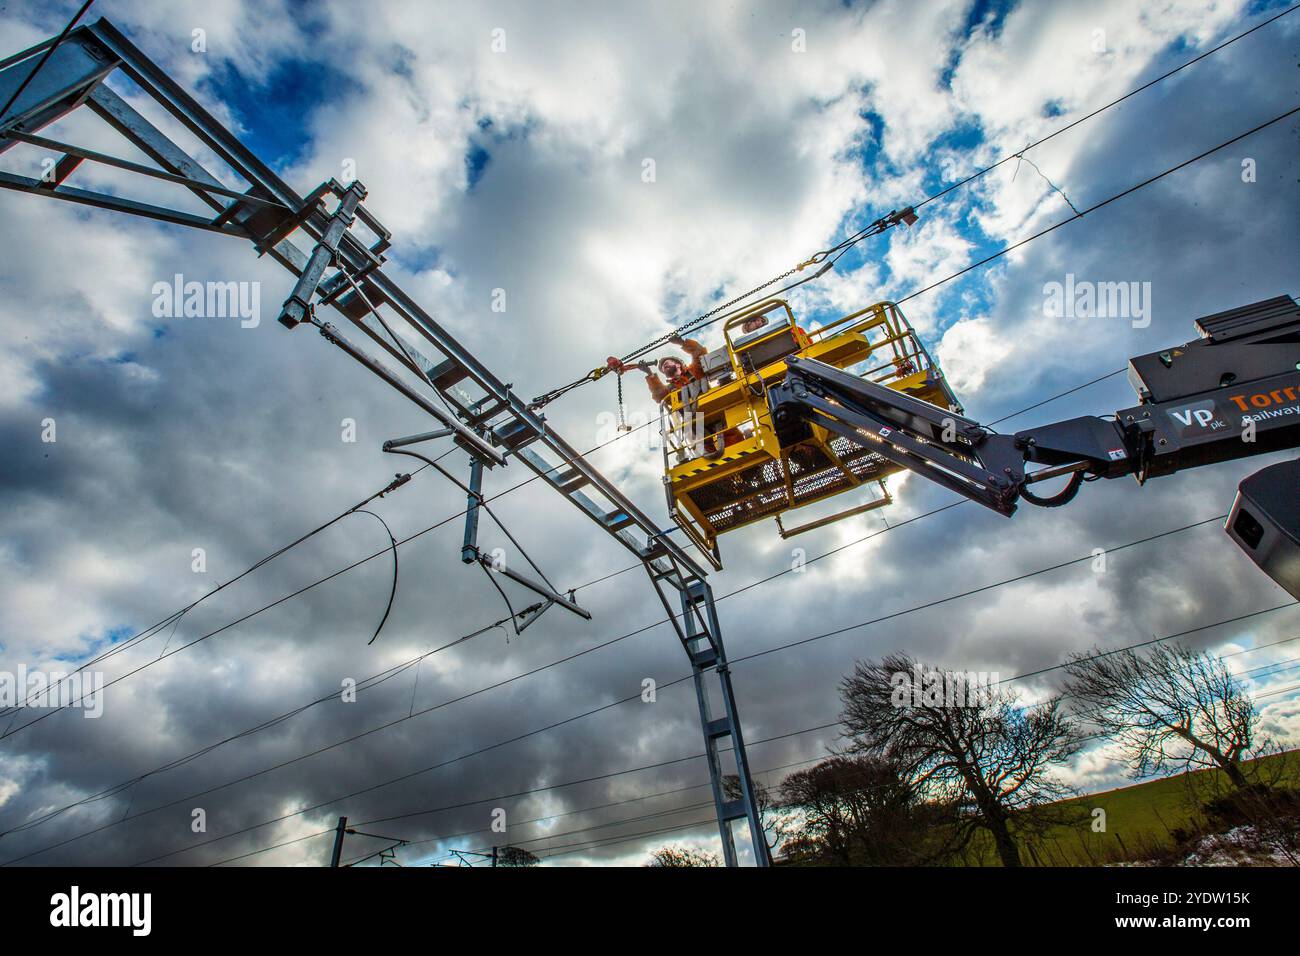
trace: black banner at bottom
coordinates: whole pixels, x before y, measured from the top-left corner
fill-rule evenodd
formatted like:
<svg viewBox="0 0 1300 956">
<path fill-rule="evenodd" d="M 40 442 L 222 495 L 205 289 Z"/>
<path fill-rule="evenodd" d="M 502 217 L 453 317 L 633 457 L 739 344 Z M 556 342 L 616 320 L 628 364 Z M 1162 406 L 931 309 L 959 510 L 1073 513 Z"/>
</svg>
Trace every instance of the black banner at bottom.
<svg viewBox="0 0 1300 956">
<path fill-rule="evenodd" d="M 584 922 L 596 941 L 598 916 L 647 931 L 697 928 L 707 931 L 725 920 L 728 934 L 752 928 L 761 942 L 816 925 L 818 932 L 870 922 L 873 936 L 958 945 L 1005 931 L 1051 930 L 1071 938 L 1200 934 L 1231 945 L 1232 934 L 1283 930 L 1294 918 L 1295 878 L 1290 869 L 1200 868 L 851 869 L 778 867 L 767 871 L 703 869 L 493 869 L 485 867 L 422 869 L 380 867 L 363 869 L 0 869 L 0 914 L 9 944 L 40 936 L 130 945 L 148 940 L 220 942 L 331 941 L 382 927 L 385 941 L 427 939 L 432 924 L 440 943 L 522 933 L 539 940 L 562 924 L 571 932 Z"/>
</svg>

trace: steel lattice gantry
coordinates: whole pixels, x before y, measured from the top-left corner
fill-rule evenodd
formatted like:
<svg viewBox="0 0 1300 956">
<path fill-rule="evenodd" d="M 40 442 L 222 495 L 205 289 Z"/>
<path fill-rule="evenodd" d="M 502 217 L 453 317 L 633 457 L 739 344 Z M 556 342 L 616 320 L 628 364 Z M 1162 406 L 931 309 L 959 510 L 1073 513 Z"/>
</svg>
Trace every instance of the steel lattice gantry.
<svg viewBox="0 0 1300 956">
<path fill-rule="evenodd" d="M 0 61 L 0 104 L 20 92 L 0 120 L 0 154 L 22 143 L 62 154 L 38 179 L 0 170 L 1 187 L 251 240 L 259 255 L 268 253 L 298 278 L 279 318 L 287 328 L 310 323 L 326 338 L 431 415 L 441 427 L 429 435 L 448 436 L 468 452 L 475 468 L 501 466 L 514 457 L 641 560 L 691 662 L 725 862 L 736 865 L 733 821 L 746 821 L 758 866 L 769 862 L 711 587 L 701 566 L 636 506 L 389 277 L 382 269 L 391 236 L 364 206 L 364 186 L 330 180 L 302 198 L 106 20 L 72 30 L 61 42 L 52 39 Z M 66 179 L 85 161 L 111 167 L 186 189 L 211 211 L 209 215 L 69 186 Z M 157 165 L 151 166 L 41 136 L 38 131 L 73 112 L 89 110 Z M 156 115 L 161 125 L 196 140 L 224 165 L 222 181 L 126 100 L 128 96 Z M 326 304 L 340 312 L 360 335 L 354 340 L 315 313 Z M 728 800 L 722 758 L 728 741 L 739 785 Z M 301 234 L 313 244 L 307 253 L 291 240 Z"/>
</svg>

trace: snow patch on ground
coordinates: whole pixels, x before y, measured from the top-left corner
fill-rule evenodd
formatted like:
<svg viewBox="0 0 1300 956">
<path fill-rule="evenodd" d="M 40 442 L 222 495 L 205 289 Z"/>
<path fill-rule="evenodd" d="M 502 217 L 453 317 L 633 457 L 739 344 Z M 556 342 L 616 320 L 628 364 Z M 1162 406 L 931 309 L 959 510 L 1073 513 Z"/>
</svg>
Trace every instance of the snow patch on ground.
<svg viewBox="0 0 1300 956">
<path fill-rule="evenodd" d="M 1294 854 L 1288 855 L 1278 840 L 1262 835 L 1254 825 L 1242 825 L 1220 834 L 1213 834 L 1203 837 L 1193 844 L 1190 852 L 1179 865 L 1188 866 L 1296 866 L 1297 862 Z"/>
</svg>

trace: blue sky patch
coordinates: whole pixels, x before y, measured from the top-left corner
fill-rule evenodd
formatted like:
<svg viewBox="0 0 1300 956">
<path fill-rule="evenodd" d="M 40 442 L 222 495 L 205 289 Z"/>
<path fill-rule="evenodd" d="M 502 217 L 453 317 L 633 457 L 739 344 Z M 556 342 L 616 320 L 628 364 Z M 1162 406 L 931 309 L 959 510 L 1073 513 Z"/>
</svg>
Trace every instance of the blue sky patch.
<svg viewBox="0 0 1300 956">
<path fill-rule="evenodd" d="M 310 143 L 304 133 L 312 114 L 325 104 L 362 92 L 362 86 L 347 73 L 326 63 L 296 58 L 279 62 L 263 84 L 254 81 L 229 64 L 213 73 L 205 83 L 211 93 L 226 103 L 245 128 L 241 138 L 252 151 L 274 168 L 283 169 L 297 161 Z"/>
<path fill-rule="evenodd" d="M 467 190 L 471 192 L 481 179 L 491 159 L 490 153 L 479 144 L 472 144 L 465 156 Z"/>
</svg>

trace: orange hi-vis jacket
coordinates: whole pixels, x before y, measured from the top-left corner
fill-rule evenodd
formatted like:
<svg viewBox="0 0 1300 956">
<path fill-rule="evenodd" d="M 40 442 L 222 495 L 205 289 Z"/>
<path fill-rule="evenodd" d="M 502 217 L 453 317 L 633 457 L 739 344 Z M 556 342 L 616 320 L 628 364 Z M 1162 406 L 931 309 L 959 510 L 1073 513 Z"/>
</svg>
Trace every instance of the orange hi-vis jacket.
<svg viewBox="0 0 1300 956">
<path fill-rule="evenodd" d="M 681 342 L 681 346 L 691 360 L 685 367 L 683 374 L 676 376 L 667 383 L 656 373 L 649 374 L 646 379 L 652 398 L 657 402 L 662 402 L 673 392 L 695 380 L 700 380 L 705 377 L 701 358 L 707 353 L 707 349 L 695 340 L 688 339 Z"/>
</svg>

